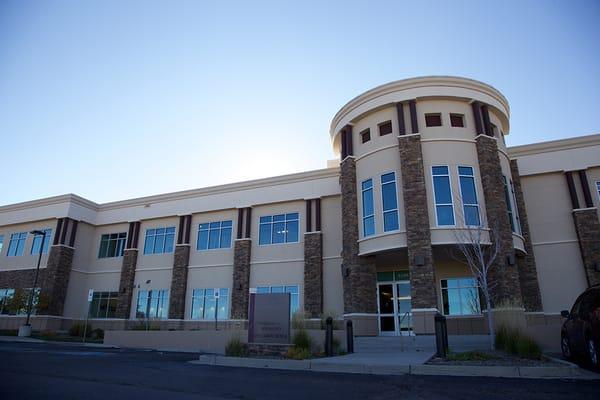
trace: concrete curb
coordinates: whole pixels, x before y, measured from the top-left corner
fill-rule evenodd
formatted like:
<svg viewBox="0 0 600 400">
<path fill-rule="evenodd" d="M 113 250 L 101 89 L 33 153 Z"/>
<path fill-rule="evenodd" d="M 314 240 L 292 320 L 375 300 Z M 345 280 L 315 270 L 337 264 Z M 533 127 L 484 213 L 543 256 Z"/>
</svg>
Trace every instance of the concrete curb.
<svg viewBox="0 0 600 400">
<path fill-rule="evenodd" d="M 573 366 L 555 367 L 522 367 L 500 366 L 465 366 L 443 365 L 394 365 L 330 362 L 322 360 L 290 360 L 229 357 L 216 355 L 201 355 L 199 359 L 189 362 L 198 365 L 208 365 L 234 367 L 278 369 L 287 370 L 298 370 L 320 372 L 327 372 L 384 375 L 434 375 L 457 376 L 488 377 L 547 379 L 573 379 L 600 380 L 600 375 Z"/>
</svg>

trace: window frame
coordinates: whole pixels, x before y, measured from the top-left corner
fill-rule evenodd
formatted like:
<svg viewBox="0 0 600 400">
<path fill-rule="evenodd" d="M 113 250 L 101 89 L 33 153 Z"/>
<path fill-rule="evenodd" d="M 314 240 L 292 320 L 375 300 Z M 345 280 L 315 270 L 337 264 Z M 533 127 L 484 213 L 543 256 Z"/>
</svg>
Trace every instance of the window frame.
<svg viewBox="0 0 600 400">
<path fill-rule="evenodd" d="M 92 302 L 90 302 L 89 307 L 88 314 L 90 319 L 107 319 L 116 318 L 116 306 L 118 305 L 118 301 L 119 293 L 117 289 L 117 291 L 97 290 L 99 291 L 94 290 L 93 295 Z M 111 300 L 116 301 L 115 310 L 113 315 L 109 316 L 109 311 L 110 309 L 109 305 Z M 104 316 L 98 316 L 103 301 L 106 301 L 106 311 Z M 97 296 L 98 297 L 97 308 L 95 315 L 91 309 Z"/>
<path fill-rule="evenodd" d="M 464 128 L 466 127 L 465 118 L 465 114 L 457 113 L 450 113 L 449 116 L 450 121 L 450 125 L 451 127 Z M 453 118 L 458 118 L 456 117 L 460 118 L 461 121 L 461 125 L 454 125 L 453 120 Z"/>
<path fill-rule="evenodd" d="M 0 234 L 0 255 L 1 255 L 4 248 L 4 235 L 2 234 Z"/>
<path fill-rule="evenodd" d="M 223 288 L 196 288 L 192 289 L 191 300 L 190 319 L 196 321 L 214 321 L 216 315 L 216 319 L 222 321 L 231 320 L 230 314 L 231 310 L 230 303 L 231 293 L 231 289 L 227 287 L 221 287 Z M 216 301 L 215 304 L 215 315 L 209 316 L 211 317 L 206 317 L 206 303 L 207 291 L 211 290 L 213 291 L 212 295 L 214 299 L 214 290 L 217 289 L 219 292 L 219 305 L 221 305 L 221 298 L 227 298 L 226 318 L 219 318 L 219 308 L 216 307 Z M 202 313 L 202 317 L 194 317 L 194 313 L 196 301 L 201 299 L 202 304 L 201 305 Z M 198 291 L 202 291 L 202 295 L 194 295 Z M 226 290 L 227 294 L 223 296 L 222 291 Z"/>
<path fill-rule="evenodd" d="M 441 127 L 443 126 L 443 122 L 442 113 L 438 112 L 433 112 L 435 113 L 426 113 L 424 114 L 425 122 L 425 127 Z M 428 117 L 438 117 L 439 119 L 439 125 L 430 125 L 428 122 Z"/>
<path fill-rule="evenodd" d="M 170 289 L 140 289 L 137 293 L 135 313 L 135 319 L 169 319 L 169 307 Z M 138 316 L 139 305 L 140 299 L 142 293 L 145 293 L 146 299 L 146 307 L 144 312 L 144 316 Z M 157 299 L 156 315 L 148 315 L 152 306 L 151 304 L 153 299 L 152 294 L 157 292 L 156 301 Z M 159 309 L 164 311 L 164 316 L 158 316 L 158 311 Z"/>
<path fill-rule="evenodd" d="M 506 175 L 502 174 L 504 194 L 505 196 L 505 200 L 507 204 L 507 211 L 510 225 L 511 229 L 511 233 L 518 234 L 517 227 L 517 221 L 515 218 L 513 199 L 512 193 L 510 185 L 510 181 Z"/>
<path fill-rule="evenodd" d="M 393 125 L 391 120 L 386 120 L 388 121 L 384 121 L 377 124 L 378 128 L 378 132 L 380 137 L 382 136 L 386 136 L 393 133 Z M 381 128 L 386 125 L 388 125 L 388 123 L 390 127 L 390 131 L 386 133 L 381 134 L 382 129 Z"/>
<path fill-rule="evenodd" d="M 362 228 L 363 226 L 362 233 L 363 238 L 374 236 L 377 232 L 376 226 L 375 209 L 374 183 L 374 178 L 370 177 L 360 182 L 361 188 L 361 200 Z M 365 215 L 365 192 L 371 190 L 371 201 L 373 209 L 372 214 Z M 366 235 L 366 228 L 365 221 L 369 218 L 373 218 L 373 233 Z M 364 183 L 371 180 L 371 188 L 364 189 Z"/>
<path fill-rule="evenodd" d="M 42 255 L 43 254 L 48 254 L 50 246 L 51 239 L 52 233 L 52 229 L 50 228 L 45 228 L 47 229 L 42 229 L 46 234 L 44 238 L 43 248 L 40 249 Z M 43 235 L 34 234 L 33 237 L 30 250 L 30 255 L 36 255 L 41 254 L 37 251 L 34 252 L 38 238 L 41 241 Z M 41 247 L 41 242 L 40 244 Z"/>
<path fill-rule="evenodd" d="M 462 165 L 458 165 L 457 168 L 458 183 L 460 191 L 463 216 L 463 220 L 465 227 L 482 227 L 481 209 L 479 203 L 479 197 L 477 191 L 477 182 L 475 178 L 475 168 L 472 166 Z M 476 204 L 465 204 L 462 185 L 461 181 L 461 177 L 471 178 L 473 180 L 473 184 L 475 195 Z M 465 207 L 477 207 L 477 214 L 479 223 L 476 225 L 471 225 L 467 223 L 466 218 L 467 214 L 465 211 Z M 460 173 L 460 168 L 470 168 L 472 171 L 472 175 L 464 175 Z"/>
<path fill-rule="evenodd" d="M 301 227 L 300 223 L 301 217 L 299 211 L 293 211 L 291 212 L 286 212 L 278 214 L 265 215 L 259 216 L 258 221 L 258 246 L 283 245 L 292 244 L 296 243 L 300 243 L 300 239 Z M 273 240 L 274 232 L 273 225 L 276 223 L 281 223 L 282 221 L 285 225 L 286 231 L 284 235 L 284 241 L 274 243 Z M 298 230 L 295 241 L 287 241 L 288 233 L 287 226 L 288 222 L 293 222 L 297 222 Z M 270 225 L 270 241 L 267 243 L 261 243 L 261 225 Z M 283 215 L 285 220 L 275 222 L 273 220 L 275 216 L 280 216 Z M 292 214 L 296 214 L 298 215 L 297 219 L 292 219 L 288 220 L 287 216 Z M 267 218 L 268 216 L 272 219 L 268 222 L 261 222 L 261 218 Z"/>
<path fill-rule="evenodd" d="M 97 259 L 115 258 L 122 257 L 126 246 L 127 236 L 127 232 L 115 232 L 113 233 L 105 233 L 101 234 L 100 242 Z M 111 240 L 115 242 L 115 255 L 109 255 L 110 244 Z M 101 254 L 102 250 L 102 245 L 105 237 L 109 237 L 106 240 L 107 244 L 105 250 L 106 255 L 102 256 Z M 110 237 L 116 234 L 116 238 L 112 238 Z M 124 235 L 123 237 L 119 237 L 120 235 Z"/>
<path fill-rule="evenodd" d="M 433 193 L 433 201 L 434 209 L 436 217 L 436 227 L 443 228 L 456 227 L 456 218 L 454 204 L 454 199 L 452 181 L 451 169 L 449 165 L 443 165 L 437 164 L 431 166 L 431 181 Z M 437 204 L 436 200 L 436 196 L 435 179 L 433 179 L 437 176 L 447 176 L 448 178 L 449 187 L 451 203 L 443 203 Z M 440 225 L 439 222 L 437 206 L 450 206 L 452 210 L 453 223 L 446 225 Z M 447 175 L 434 174 L 434 167 L 446 167 L 448 172 Z"/>
<path fill-rule="evenodd" d="M 370 128 L 366 128 L 359 133 L 359 135 L 361 139 L 361 144 L 364 144 L 370 141 L 371 141 Z M 365 137 L 367 137 L 366 141 L 365 138 Z"/>
<path fill-rule="evenodd" d="M 28 232 L 16 232 L 11 234 L 8 247 L 7 254 L 8 257 L 18 257 L 24 255 L 25 246 L 28 235 Z M 15 244 L 14 254 L 11 254 L 11 250 L 13 247 Z"/>
<path fill-rule="evenodd" d="M 463 277 L 449 277 L 439 280 L 440 294 L 442 313 L 444 316 L 455 317 L 460 317 L 479 316 L 483 315 L 483 309 L 481 300 L 480 286 L 477 278 L 470 276 L 465 276 Z M 475 287 L 479 306 L 479 313 L 473 313 L 467 314 L 463 313 L 463 309 L 462 296 L 460 295 L 461 289 L 470 289 Z M 446 313 L 444 309 L 444 290 L 448 291 L 448 289 L 454 290 L 458 290 L 459 294 L 459 297 L 461 313 L 459 314 L 454 314 Z M 442 284 L 443 281 L 453 280 L 460 281 L 464 279 L 473 279 L 475 286 L 470 286 L 466 287 L 460 286 L 453 288 L 448 287 L 448 284 L 445 289 Z"/>
<path fill-rule="evenodd" d="M 598 201 L 600 201 L 600 180 L 599 180 L 595 182 L 597 195 L 598 197 Z"/>
<path fill-rule="evenodd" d="M 159 226 L 161 227 L 146 228 L 144 239 L 144 244 L 143 255 L 169 254 L 173 253 L 175 248 L 175 236 L 178 230 L 173 226 Z M 157 236 L 156 231 L 164 228 L 164 233 L 159 236 L 163 236 L 163 240 L 162 251 L 157 252 L 153 251 L 156 246 L 156 238 Z M 147 252 L 146 248 L 147 244 L 148 236 L 148 231 L 153 231 L 152 238 L 152 252 Z M 173 240 L 171 247 L 172 247 L 171 251 L 166 251 L 167 241 L 167 237 L 172 236 Z M 166 231 L 170 229 L 174 231 L 171 233 Z"/>
<path fill-rule="evenodd" d="M 383 232 L 385 233 L 394 232 L 400 231 L 400 212 L 398 200 L 399 199 L 398 190 L 397 179 L 397 175 L 396 171 L 383 172 L 385 173 L 380 174 L 380 188 L 379 192 L 381 197 L 381 212 Z M 396 200 L 395 202 L 396 208 L 387 210 L 384 209 L 384 195 L 383 191 L 385 185 L 393 185 L 395 192 L 394 192 Z M 396 218 L 397 228 L 395 229 L 386 230 L 385 223 L 385 213 L 396 212 Z M 393 181 L 383 183 L 383 176 L 388 175 L 393 173 L 394 177 Z"/>
<path fill-rule="evenodd" d="M 0 291 L 0 315 L 10 315 L 8 308 L 6 308 L 6 313 L 5 311 L 5 307 L 7 307 L 7 306 L 7 302 L 14 297 L 15 292 L 15 288 L 1 288 Z"/>
<path fill-rule="evenodd" d="M 214 251 L 230 249 L 232 244 L 233 236 L 233 220 L 224 220 L 220 221 L 202 222 L 198 224 L 196 247 L 196 252 Z M 211 231 L 218 231 L 218 247 L 210 248 L 210 237 Z M 222 245 L 223 234 L 223 230 L 227 230 L 228 228 L 230 232 L 229 235 L 229 241 L 226 247 Z M 201 232 L 207 231 L 206 246 L 208 247 L 201 249 L 200 246 Z M 218 228 L 211 228 L 211 225 L 216 223 L 220 224 Z M 202 225 L 208 225 L 208 228 L 202 230 Z M 223 227 L 223 223 L 228 223 L 231 225 Z"/>
</svg>

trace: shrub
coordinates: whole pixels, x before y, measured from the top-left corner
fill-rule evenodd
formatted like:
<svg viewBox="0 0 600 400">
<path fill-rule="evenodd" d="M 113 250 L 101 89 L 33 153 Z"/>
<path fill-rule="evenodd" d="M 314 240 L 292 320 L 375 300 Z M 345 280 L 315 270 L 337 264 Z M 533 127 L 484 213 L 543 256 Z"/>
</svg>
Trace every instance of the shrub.
<svg viewBox="0 0 600 400">
<path fill-rule="evenodd" d="M 92 331 L 91 337 L 95 339 L 104 339 L 104 330 L 100 329 L 101 328 L 97 328 Z"/>
<path fill-rule="evenodd" d="M 517 328 L 508 327 L 503 325 L 498 328 L 495 340 L 496 348 L 518 356 L 522 358 L 537 359 L 541 359 L 541 349 L 535 340 L 529 336 L 523 333 Z"/>
<path fill-rule="evenodd" d="M 296 347 L 294 346 L 295 347 L 290 347 L 287 352 L 286 357 L 292 359 L 297 360 L 301 360 L 306 359 L 311 357 L 311 353 L 309 349 Z"/>
<path fill-rule="evenodd" d="M 341 344 L 339 340 L 334 336 L 333 335 L 332 342 L 332 348 L 333 354 L 340 354 L 341 350 Z"/>
<path fill-rule="evenodd" d="M 291 323 L 292 329 L 296 329 L 300 330 L 305 329 L 305 320 L 303 312 L 299 311 L 297 311 L 292 315 L 292 319 Z"/>
<path fill-rule="evenodd" d="M 300 349 L 305 349 L 309 351 L 309 353 L 312 347 L 312 339 L 305 329 L 298 329 L 294 335 L 292 342 L 295 348 Z"/>
<path fill-rule="evenodd" d="M 86 324 L 82 323 L 76 323 L 71 326 L 69 330 L 69 334 L 70 336 L 79 337 L 83 337 L 84 333 Z M 92 328 L 90 324 L 88 322 L 87 326 L 86 337 L 90 337 L 92 333 Z"/>
<path fill-rule="evenodd" d="M 225 352 L 226 356 L 239 357 L 244 357 L 248 356 L 248 348 L 247 344 L 242 342 L 240 338 L 233 338 L 228 341 L 225 348 Z"/>
</svg>

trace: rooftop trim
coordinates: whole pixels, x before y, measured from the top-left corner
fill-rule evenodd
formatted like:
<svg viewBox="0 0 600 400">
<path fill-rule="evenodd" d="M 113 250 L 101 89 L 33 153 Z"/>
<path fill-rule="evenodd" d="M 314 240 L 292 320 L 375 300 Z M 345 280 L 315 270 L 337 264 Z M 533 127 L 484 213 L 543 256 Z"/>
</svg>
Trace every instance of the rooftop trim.
<svg viewBox="0 0 600 400">
<path fill-rule="evenodd" d="M 591 135 L 582 136 L 571 138 L 561 139 L 524 145 L 514 146 L 507 149 L 510 158 L 515 158 L 538 154 L 559 151 L 591 146 L 597 145 L 600 146 L 600 134 L 593 134 Z"/>
</svg>

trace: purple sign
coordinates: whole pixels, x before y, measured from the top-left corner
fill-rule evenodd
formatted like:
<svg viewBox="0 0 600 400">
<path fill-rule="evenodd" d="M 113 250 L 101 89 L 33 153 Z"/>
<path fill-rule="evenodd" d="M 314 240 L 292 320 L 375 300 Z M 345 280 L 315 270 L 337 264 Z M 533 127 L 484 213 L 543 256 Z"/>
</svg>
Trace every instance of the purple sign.
<svg viewBox="0 0 600 400">
<path fill-rule="evenodd" d="M 277 344 L 290 344 L 290 293 L 278 293 L 262 294 L 250 293 L 248 343 L 254 343 Z"/>
</svg>

